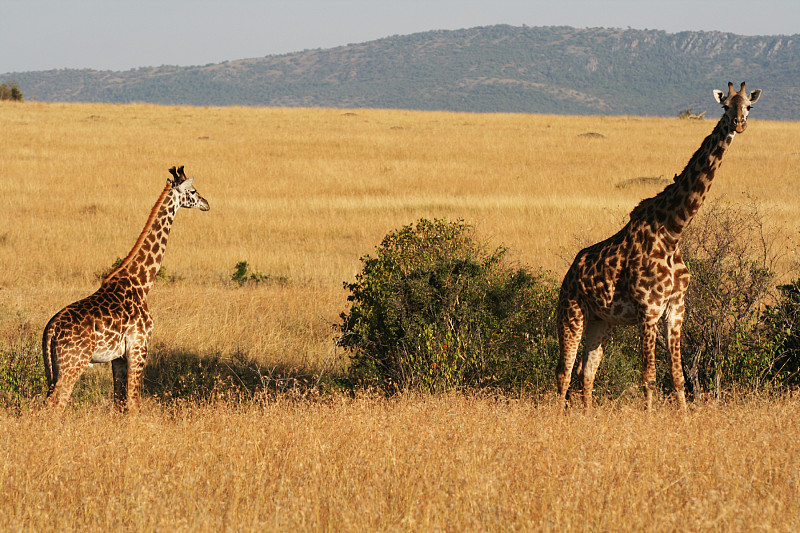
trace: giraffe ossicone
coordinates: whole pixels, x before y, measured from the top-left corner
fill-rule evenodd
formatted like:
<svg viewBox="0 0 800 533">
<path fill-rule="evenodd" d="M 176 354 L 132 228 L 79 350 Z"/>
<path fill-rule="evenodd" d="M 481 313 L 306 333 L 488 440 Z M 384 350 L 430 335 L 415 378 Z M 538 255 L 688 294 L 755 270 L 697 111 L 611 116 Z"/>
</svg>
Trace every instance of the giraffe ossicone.
<svg viewBox="0 0 800 533">
<path fill-rule="evenodd" d="M 137 410 L 139 402 L 139 388 L 153 327 L 153 321 L 147 305 L 147 296 L 155 280 L 165 253 L 168 236 L 176 214 L 180 208 L 196 208 L 207 212 L 209 205 L 193 186 L 193 178 L 187 178 L 182 166 L 170 168 L 171 176 L 152 209 L 142 232 L 126 258 L 104 278 L 99 289 L 91 295 L 67 306 L 52 317 L 43 331 L 43 356 L 45 372 L 48 382 L 48 397 L 45 404 L 47 409 L 61 412 L 68 403 L 75 383 L 91 363 L 111 362 L 113 376 L 115 405 L 122 410 Z"/>
<path fill-rule="evenodd" d="M 638 324 L 641 338 L 641 350 L 644 363 L 643 378 L 647 410 L 652 409 L 652 399 L 655 386 L 655 347 L 659 319 L 665 318 L 667 343 L 671 361 L 671 375 L 678 407 L 686 410 L 680 339 L 686 291 L 690 280 L 690 274 L 682 259 L 678 245 L 682 234 L 702 205 L 723 157 L 735 135 L 745 130 L 751 105 L 759 99 L 762 91 L 754 90 L 748 96 L 743 82 L 738 92 L 729 81 L 727 94 L 717 90 L 713 91 L 714 97 L 724 110 L 722 117 L 675 180 L 655 197 L 643 200 L 631 213 L 629 222 L 616 234 L 579 252 L 565 275 L 560 291 L 557 315 L 560 357 L 556 373 L 559 400 L 565 408 L 573 368 L 580 342 L 584 338 L 584 351 L 576 372 L 582 382 L 584 407 L 591 408 L 594 377 L 603 355 L 603 346 L 615 325 Z"/>
</svg>

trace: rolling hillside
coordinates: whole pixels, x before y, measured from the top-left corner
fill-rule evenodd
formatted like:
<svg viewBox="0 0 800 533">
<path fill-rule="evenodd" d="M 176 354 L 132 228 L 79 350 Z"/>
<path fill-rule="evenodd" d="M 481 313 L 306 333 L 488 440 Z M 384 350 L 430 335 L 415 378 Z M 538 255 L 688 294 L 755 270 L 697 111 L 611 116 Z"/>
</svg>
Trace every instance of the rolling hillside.
<svg viewBox="0 0 800 533">
<path fill-rule="evenodd" d="M 462 111 L 555 113 L 559 114 L 673 116 L 683 110 L 709 111 L 715 107 L 710 91 L 714 88 L 724 89 L 728 81 L 748 81 L 748 88 L 763 88 L 765 97 L 758 105 L 758 118 L 800 120 L 800 36 L 744 36 L 715 32 L 684 32 L 673 34 L 655 30 L 581 29 L 566 27 L 518 27 L 502 25 L 450 31 L 433 31 L 326 49 L 189 67 L 169 66 L 141 68 L 122 72 L 69 69 L 1 74 L 0 80 L 17 80 L 27 100 L 77 102 L 145 102 L 167 104 L 363 108 L 390 108 Z"/>
</svg>

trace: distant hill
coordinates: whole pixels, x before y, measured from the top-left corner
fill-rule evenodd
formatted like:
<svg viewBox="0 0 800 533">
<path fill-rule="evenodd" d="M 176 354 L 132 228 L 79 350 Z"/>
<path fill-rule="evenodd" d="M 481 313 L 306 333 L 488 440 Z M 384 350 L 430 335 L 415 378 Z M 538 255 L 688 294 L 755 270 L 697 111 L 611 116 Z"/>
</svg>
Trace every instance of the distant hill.
<svg viewBox="0 0 800 533">
<path fill-rule="evenodd" d="M 0 81 L 15 79 L 28 100 L 76 102 L 148 102 L 161 104 L 401 108 L 406 109 L 493 112 L 674 116 L 684 109 L 717 113 L 710 90 L 746 80 L 749 89 L 761 88 L 765 91 L 755 116 L 766 119 L 800 120 L 800 36 L 745 36 L 716 32 L 684 32 L 673 34 L 655 30 L 579 29 L 568 27 L 519 27 L 502 25 L 451 31 L 432 31 L 333 48 L 190 67 L 168 66 L 136 69 L 122 72 L 69 69 L 1 74 Z"/>
</svg>

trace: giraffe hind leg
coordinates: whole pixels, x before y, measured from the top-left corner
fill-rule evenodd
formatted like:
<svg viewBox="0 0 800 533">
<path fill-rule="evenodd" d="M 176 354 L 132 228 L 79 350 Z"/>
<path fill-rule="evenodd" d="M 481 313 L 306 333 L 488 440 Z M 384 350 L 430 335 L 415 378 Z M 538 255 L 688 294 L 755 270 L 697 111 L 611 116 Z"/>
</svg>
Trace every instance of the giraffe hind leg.
<svg viewBox="0 0 800 533">
<path fill-rule="evenodd" d="M 72 392 L 75 385 L 88 366 L 88 357 L 84 363 L 66 366 L 62 364 L 58 370 L 55 380 L 50 393 L 45 403 L 45 408 L 57 412 L 63 412 L 71 397 Z"/>
<path fill-rule="evenodd" d="M 90 344 L 77 345 L 73 344 L 60 345 L 56 342 L 51 342 L 49 353 L 51 364 L 51 381 L 48 385 L 49 392 L 45 404 L 45 408 L 58 413 L 63 412 L 70 399 L 74 387 L 80 377 L 89 365 L 93 348 Z"/>
<path fill-rule="evenodd" d="M 586 323 L 585 340 L 585 349 L 581 366 L 584 406 L 587 410 L 592 408 L 593 383 L 597 369 L 603 357 L 603 348 L 612 330 L 612 325 L 604 321 L 593 320 Z"/>
<path fill-rule="evenodd" d="M 567 395 L 571 381 L 572 371 L 577 354 L 583 332 L 584 322 L 584 313 L 575 301 L 569 301 L 565 304 L 559 306 L 558 321 L 558 332 L 560 348 L 560 356 L 556 374 L 557 384 L 560 404 L 566 409 L 567 405 Z"/>
</svg>

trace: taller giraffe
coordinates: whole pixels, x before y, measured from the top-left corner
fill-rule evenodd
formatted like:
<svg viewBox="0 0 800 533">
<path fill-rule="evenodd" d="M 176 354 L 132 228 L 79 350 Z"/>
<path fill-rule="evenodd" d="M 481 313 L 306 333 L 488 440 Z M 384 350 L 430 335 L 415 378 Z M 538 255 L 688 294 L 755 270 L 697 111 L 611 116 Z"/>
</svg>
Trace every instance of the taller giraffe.
<svg viewBox="0 0 800 533">
<path fill-rule="evenodd" d="M 75 383 L 91 362 L 111 362 L 113 375 L 115 404 L 122 410 L 138 408 L 140 379 L 143 371 L 153 324 L 147 303 L 147 295 L 153 284 L 164 256 L 168 235 L 179 207 L 198 208 L 202 211 L 209 210 L 209 203 L 194 189 L 192 177 L 187 178 L 182 167 L 169 169 L 172 176 L 159 196 L 141 233 L 134 246 L 122 263 L 106 276 L 95 293 L 64 308 L 51 318 L 43 333 L 43 357 L 48 386 L 47 408 L 62 412 L 68 402 Z"/>
<path fill-rule="evenodd" d="M 745 131 L 750 106 L 758 100 L 761 90 L 755 90 L 747 96 L 744 82 L 737 93 L 730 81 L 727 95 L 717 90 L 712 92 L 725 111 L 716 126 L 694 154 L 681 174 L 675 176 L 674 181 L 655 197 L 643 200 L 631 213 L 629 222 L 614 236 L 578 252 L 561 285 L 557 314 L 560 358 L 556 373 L 560 401 L 566 408 L 566 397 L 579 344 L 584 333 L 584 354 L 577 371 L 582 377 L 584 406 L 591 408 L 594 377 L 603 354 L 603 346 L 615 325 L 639 324 L 644 365 L 643 377 L 647 410 L 652 409 L 652 398 L 655 381 L 655 350 L 658 320 L 666 316 L 667 342 L 671 360 L 671 374 L 679 409 L 686 409 L 680 346 L 681 329 L 684 313 L 684 300 L 690 277 L 678 248 L 679 239 L 701 206 L 723 157 L 736 134 Z"/>
</svg>

